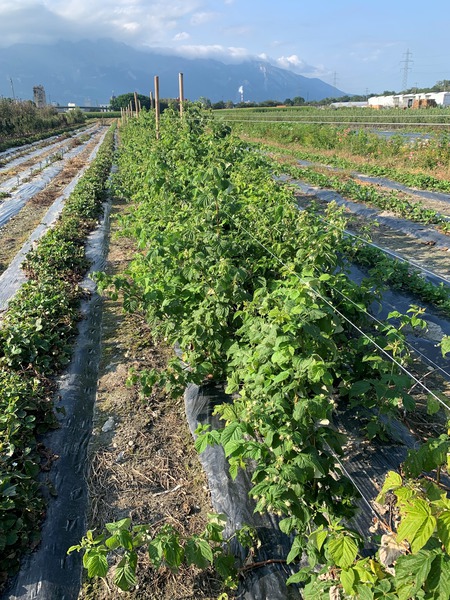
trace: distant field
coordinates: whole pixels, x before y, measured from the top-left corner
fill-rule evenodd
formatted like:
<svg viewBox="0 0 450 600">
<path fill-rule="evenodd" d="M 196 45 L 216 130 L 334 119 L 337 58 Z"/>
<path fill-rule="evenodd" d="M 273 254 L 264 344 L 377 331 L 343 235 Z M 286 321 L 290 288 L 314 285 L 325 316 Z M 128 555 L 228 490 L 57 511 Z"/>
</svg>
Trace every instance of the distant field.
<svg viewBox="0 0 450 600">
<path fill-rule="evenodd" d="M 214 111 L 215 116 L 222 121 L 229 122 L 271 122 L 290 123 L 348 125 L 356 124 L 369 127 L 385 127 L 389 125 L 419 128 L 429 127 L 444 128 L 450 127 L 450 108 L 439 108 L 416 110 L 387 109 L 377 110 L 366 108 L 343 108 L 337 109 L 325 108 L 305 107 L 253 108 L 225 109 Z"/>
</svg>

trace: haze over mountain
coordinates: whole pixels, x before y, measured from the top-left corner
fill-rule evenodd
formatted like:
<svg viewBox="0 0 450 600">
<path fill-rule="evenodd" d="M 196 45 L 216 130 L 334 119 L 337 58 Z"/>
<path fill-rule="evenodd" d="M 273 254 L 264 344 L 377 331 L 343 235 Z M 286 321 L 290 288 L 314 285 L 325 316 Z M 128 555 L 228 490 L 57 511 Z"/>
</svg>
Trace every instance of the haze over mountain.
<svg viewBox="0 0 450 600">
<path fill-rule="evenodd" d="M 151 51 L 139 50 L 125 44 L 108 39 L 93 41 L 60 41 L 50 45 L 27 44 L 17 44 L 0 49 L 0 94 L 10 97 L 12 93 L 10 78 L 13 82 L 15 96 L 22 99 L 31 99 L 33 86 L 43 85 L 47 94 L 47 100 L 61 104 L 72 102 L 82 106 L 108 103 L 111 96 L 133 91 L 147 95 L 153 87 L 153 76 L 160 75 L 160 97 L 178 97 L 178 72 L 184 72 L 185 96 L 192 101 L 205 96 L 215 103 L 220 100 L 238 102 L 242 98 L 239 89 L 242 85 L 244 100 L 260 102 L 268 99 L 281 101 L 299 96 L 309 100 L 317 100 L 344 95 L 342 91 L 316 78 L 309 78 L 275 66 L 261 59 L 248 59 L 238 63 L 228 64 L 212 59 L 190 59 Z"/>
</svg>

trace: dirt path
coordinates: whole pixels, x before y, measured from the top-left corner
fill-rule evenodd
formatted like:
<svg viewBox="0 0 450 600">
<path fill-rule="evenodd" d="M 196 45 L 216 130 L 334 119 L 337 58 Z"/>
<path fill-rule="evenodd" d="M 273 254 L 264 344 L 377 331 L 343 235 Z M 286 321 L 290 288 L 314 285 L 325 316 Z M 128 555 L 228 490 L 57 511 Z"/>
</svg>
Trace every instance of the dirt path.
<svg viewBox="0 0 450 600">
<path fill-rule="evenodd" d="M 139 369 L 163 366 L 170 351 L 153 343 L 149 330 L 140 314 L 124 315 L 119 302 L 105 298 L 102 326 L 102 351 L 93 434 L 90 449 L 90 469 L 88 482 L 90 497 L 89 528 L 101 528 L 105 523 L 130 516 L 135 524 L 149 523 L 154 533 L 165 523 L 173 525 L 184 535 L 201 532 L 205 524 L 207 512 L 212 512 L 208 487 L 186 422 L 183 399 L 171 400 L 161 393 L 155 393 L 149 399 L 141 400 L 136 386 L 126 386 L 130 368 Z M 212 571 L 201 572 L 193 568 L 180 570 L 177 575 L 166 569 L 153 571 L 144 552 L 140 554 L 139 585 L 128 597 L 133 599 L 172 600 L 189 598 L 203 600 L 217 598 L 222 588 Z M 125 207 L 116 201 L 113 208 L 112 239 L 109 250 L 107 271 L 111 273 L 123 272 L 135 251 L 130 240 L 116 237 L 117 225 L 115 218 Z M 118 597 L 118 591 L 111 581 L 98 581 L 85 584 L 79 599 L 112 600 Z"/>
</svg>

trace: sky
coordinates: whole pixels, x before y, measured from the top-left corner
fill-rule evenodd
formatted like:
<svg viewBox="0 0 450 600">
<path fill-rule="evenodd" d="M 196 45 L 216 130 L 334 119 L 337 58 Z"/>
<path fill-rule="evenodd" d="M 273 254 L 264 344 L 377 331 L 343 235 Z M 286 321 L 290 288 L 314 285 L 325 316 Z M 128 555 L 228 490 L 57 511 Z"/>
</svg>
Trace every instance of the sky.
<svg viewBox="0 0 450 600">
<path fill-rule="evenodd" d="M 317 77 L 345 92 L 363 94 L 403 90 L 405 79 L 408 87 L 426 87 L 444 79 L 450 79 L 450 0 L 436 0 L 428 5 L 424 0 L 319 0 L 0 0 L 0 47 L 22 42 L 47 44 L 62 39 L 74 41 L 85 39 L 111 38 L 138 48 L 148 48 L 189 57 L 209 57 L 232 63 L 258 57 L 307 77 Z"/>
</svg>

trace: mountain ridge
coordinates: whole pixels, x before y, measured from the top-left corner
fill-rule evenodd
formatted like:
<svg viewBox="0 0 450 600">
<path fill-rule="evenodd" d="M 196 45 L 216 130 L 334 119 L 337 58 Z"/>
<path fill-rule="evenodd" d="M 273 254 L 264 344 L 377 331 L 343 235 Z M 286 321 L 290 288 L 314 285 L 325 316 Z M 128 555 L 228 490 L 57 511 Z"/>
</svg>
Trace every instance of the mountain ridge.
<svg viewBox="0 0 450 600">
<path fill-rule="evenodd" d="M 287 98 L 300 96 L 308 100 L 319 100 L 326 97 L 339 97 L 345 93 L 317 78 L 309 78 L 275 66 L 264 60 L 250 58 L 239 63 L 228 64 L 215 59 L 197 58 L 193 59 L 150 50 L 138 50 L 123 43 L 107 39 L 94 41 L 62 41 L 49 45 L 28 44 L 22 43 L 0 49 L 0 93 L 10 98 L 12 89 L 10 78 L 13 82 L 15 97 L 23 99 L 31 99 L 33 86 L 44 85 L 48 101 L 63 104 L 74 102 L 80 106 L 107 104 L 111 96 L 134 91 L 147 95 L 153 87 L 153 76 L 160 75 L 160 97 L 178 97 L 178 73 L 183 72 L 186 99 L 194 100 L 205 96 L 215 103 L 220 100 L 238 102 L 242 98 L 239 90 L 242 86 L 245 100 L 259 102 L 266 100 L 277 100 L 282 102 Z"/>
</svg>

